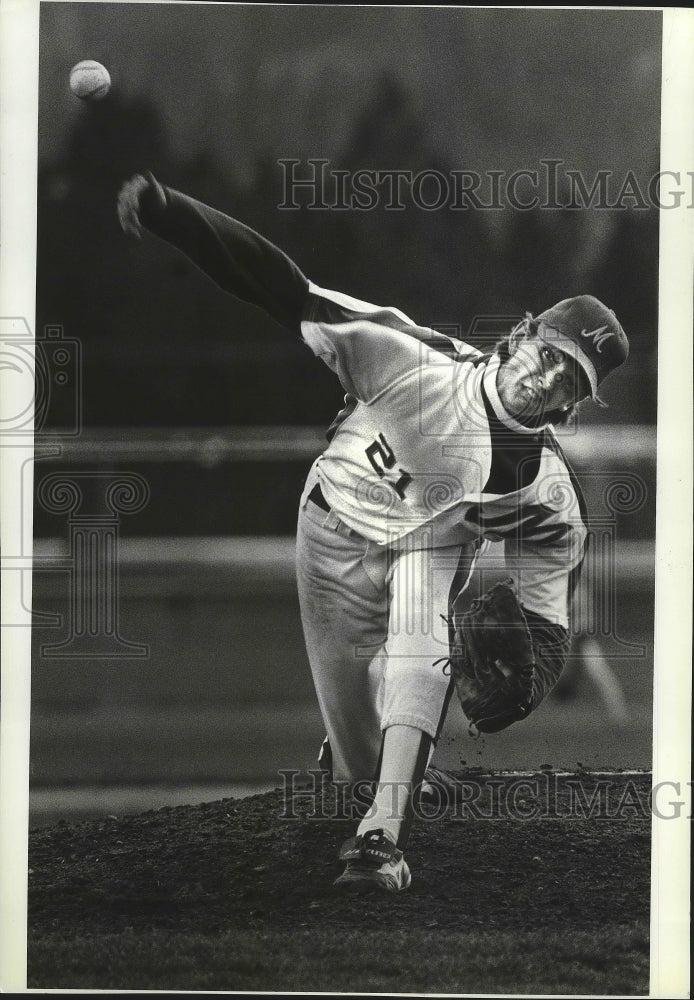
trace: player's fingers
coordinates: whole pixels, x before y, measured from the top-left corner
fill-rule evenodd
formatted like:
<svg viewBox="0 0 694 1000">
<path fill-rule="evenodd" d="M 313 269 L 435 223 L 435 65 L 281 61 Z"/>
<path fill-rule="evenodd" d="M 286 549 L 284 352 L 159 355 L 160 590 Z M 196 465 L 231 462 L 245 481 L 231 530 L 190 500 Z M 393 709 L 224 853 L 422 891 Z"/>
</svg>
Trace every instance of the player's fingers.
<svg viewBox="0 0 694 1000">
<path fill-rule="evenodd" d="M 124 184 L 118 194 L 117 209 L 120 223 L 125 233 L 138 239 L 142 239 L 142 230 L 139 218 L 139 198 L 142 191 L 148 186 L 148 182 L 141 175 L 137 175 Z"/>
<path fill-rule="evenodd" d="M 141 238 L 141 232 L 137 210 L 137 204 L 128 192 L 122 192 L 118 199 L 117 210 L 119 219 L 121 226 L 126 234 Z"/>
<path fill-rule="evenodd" d="M 136 174 L 131 178 L 124 182 L 121 187 L 118 194 L 118 198 L 129 198 L 137 200 L 140 194 L 148 185 L 148 181 L 141 174 Z"/>
<path fill-rule="evenodd" d="M 119 209 L 118 215 L 121 226 L 125 233 L 139 239 L 142 237 L 142 231 L 137 213 L 128 209 Z"/>
<path fill-rule="evenodd" d="M 154 193 L 157 200 L 161 208 L 166 207 L 166 197 L 162 187 L 151 172 L 147 171 L 145 174 L 145 182 L 151 189 Z"/>
</svg>

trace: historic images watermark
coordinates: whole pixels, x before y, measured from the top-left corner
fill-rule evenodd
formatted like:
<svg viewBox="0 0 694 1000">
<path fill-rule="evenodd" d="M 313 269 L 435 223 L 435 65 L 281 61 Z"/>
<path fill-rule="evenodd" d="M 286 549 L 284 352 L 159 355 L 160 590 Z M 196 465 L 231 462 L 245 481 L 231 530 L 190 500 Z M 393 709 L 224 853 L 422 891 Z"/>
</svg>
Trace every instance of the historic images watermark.
<svg viewBox="0 0 694 1000">
<path fill-rule="evenodd" d="M 0 317 L 0 366 L 8 386 L 11 382 L 14 406 L 0 421 L 0 446 L 9 444 L 9 440 L 23 437 L 42 438 L 74 437 L 80 434 L 82 423 L 82 356 L 80 340 L 66 336 L 61 325 L 48 325 L 34 338 L 25 317 Z"/>
<path fill-rule="evenodd" d="M 548 770 L 530 774 L 502 774 L 430 777 L 419 785 L 412 800 L 414 816 L 425 823 L 443 820 L 490 822 L 508 820 L 520 822 L 551 820 L 590 821 L 625 821 L 630 819 L 654 817 L 659 820 L 680 819 L 688 806 L 692 783 L 666 780 L 647 787 L 644 775 L 626 776 L 576 773 L 568 774 Z M 283 769 L 279 772 L 281 809 L 278 817 L 285 821 L 360 820 L 373 802 L 374 786 L 372 781 L 349 782 L 329 780 L 325 771 L 319 769 L 302 772 L 294 769 Z M 403 783 L 392 782 L 393 818 L 397 817 Z"/>
<path fill-rule="evenodd" d="M 149 500 L 149 487 L 143 477 L 135 473 L 104 473 L 93 471 L 69 471 L 44 476 L 37 485 L 37 500 L 47 512 L 68 515 L 69 555 L 51 568 L 68 570 L 69 576 L 69 606 L 66 637 L 61 642 L 42 644 L 42 656 L 69 658 L 121 658 L 148 657 L 149 645 L 124 640 L 120 633 L 119 534 L 121 515 L 137 513 Z"/>
<path fill-rule="evenodd" d="M 68 574 L 68 610 L 66 624 L 62 615 L 31 610 L 32 624 L 44 628 L 67 628 L 67 635 L 59 641 L 40 646 L 44 657 L 95 658 L 148 657 L 149 646 L 123 639 L 120 630 L 119 532 L 121 516 L 138 513 L 149 500 L 149 486 L 141 475 L 131 472 L 108 472 L 66 469 L 40 477 L 41 460 L 61 461 L 66 440 L 78 439 L 82 431 L 82 346 L 79 339 L 68 337 L 60 324 L 47 325 L 34 338 L 25 318 L 3 316 L 0 320 L 0 365 L 15 402 L 12 411 L 4 413 L 0 427 L 0 447 L 13 450 L 15 475 L 4 485 L 7 501 L 17 513 L 19 530 L 2 556 L 2 571 L 19 573 L 23 610 L 30 610 L 24 595 L 31 589 L 25 583 L 37 570 Z M 67 554 L 43 555 L 39 566 L 35 558 L 31 511 L 34 500 L 38 508 L 53 515 L 67 514 L 68 539 Z M 9 620 L 3 626 L 25 625 Z"/>
<path fill-rule="evenodd" d="M 562 159 L 542 158 L 536 166 L 516 170 L 428 169 L 417 171 L 399 168 L 346 170 L 332 167 L 329 158 L 281 158 L 277 161 L 282 171 L 282 198 L 277 207 L 284 210 L 371 211 L 380 208 L 391 211 L 402 211 L 409 207 L 430 212 L 446 209 L 456 211 L 543 210 L 600 210 L 694 208 L 694 172 L 660 170 L 643 183 L 631 169 L 621 176 L 610 170 L 599 170 L 592 174 L 567 167 Z"/>
</svg>

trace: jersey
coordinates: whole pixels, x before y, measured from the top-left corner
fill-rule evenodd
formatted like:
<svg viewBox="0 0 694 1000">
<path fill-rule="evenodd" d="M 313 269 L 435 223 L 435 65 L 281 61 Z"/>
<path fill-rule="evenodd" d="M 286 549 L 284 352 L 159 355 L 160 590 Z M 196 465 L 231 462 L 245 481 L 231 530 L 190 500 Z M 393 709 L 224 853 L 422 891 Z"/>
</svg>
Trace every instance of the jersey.
<svg viewBox="0 0 694 1000">
<path fill-rule="evenodd" d="M 375 305 L 310 284 L 301 327 L 304 341 L 336 374 L 346 392 L 345 406 L 331 427 L 329 445 L 316 464 L 325 500 L 348 527 L 380 545 L 434 548 L 480 540 L 503 543 L 507 568 L 516 581 L 524 608 L 568 629 L 569 602 L 586 546 L 587 532 L 579 489 L 550 427 L 529 431 L 520 427 L 505 413 L 495 388 L 500 357 L 486 356 L 468 344 L 418 325 L 397 309 Z"/>
<path fill-rule="evenodd" d="M 346 393 L 345 405 L 329 430 L 329 443 L 316 468 L 327 501 L 348 527 L 379 546 L 435 548 L 478 541 L 503 543 L 507 569 L 514 575 L 524 609 L 565 630 L 568 626 L 568 605 L 586 547 L 587 531 L 581 493 L 550 427 L 531 432 L 506 415 L 495 389 L 500 357 L 486 355 L 461 341 L 415 323 L 400 310 L 375 305 L 313 285 L 282 251 L 241 222 L 167 186 L 163 208 L 146 190 L 140 201 L 141 220 L 150 231 L 176 246 L 224 290 L 263 309 L 288 330 L 301 335 L 306 345 L 336 373 Z"/>
</svg>

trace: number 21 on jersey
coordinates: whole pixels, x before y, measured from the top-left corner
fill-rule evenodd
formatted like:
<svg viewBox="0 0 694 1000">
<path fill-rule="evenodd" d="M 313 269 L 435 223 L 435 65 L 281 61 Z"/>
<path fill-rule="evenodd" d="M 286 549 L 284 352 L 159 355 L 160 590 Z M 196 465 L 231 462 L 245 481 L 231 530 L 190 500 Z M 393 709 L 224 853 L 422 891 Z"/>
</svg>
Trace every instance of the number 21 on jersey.
<svg viewBox="0 0 694 1000">
<path fill-rule="evenodd" d="M 392 449 L 383 434 L 379 433 L 378 437 L 364 450 L 372 467 L 380 478 L 385 478 L 397 493 L 401 500 L 404 500 L 407 487 L 412 481 L 412 476 L 401 468 L 396 469 L 400 474 L 399 478 L 394 481 L 394 473 L 387 476 L 387 471 L 392 470 L 396 463 L 396 458 Z"/>
</svg>

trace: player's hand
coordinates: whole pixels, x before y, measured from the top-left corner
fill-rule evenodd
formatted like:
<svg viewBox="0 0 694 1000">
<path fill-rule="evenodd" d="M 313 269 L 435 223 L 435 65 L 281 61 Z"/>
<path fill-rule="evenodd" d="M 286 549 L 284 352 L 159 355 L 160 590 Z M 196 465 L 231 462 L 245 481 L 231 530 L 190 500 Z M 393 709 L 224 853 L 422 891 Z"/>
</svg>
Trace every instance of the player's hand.
<svg viewBox="0 0 694 1000">
<path fill-rule="evenodd" d="M 142 224 L 140 218 L 140 201 L 142 194 L 146 191 L 152 193 L 159 207 L 164 208 L 166 204 L 165 194 L 161 186 L 150 172 L 145 175 L 137 174 L 124 183 L 119 192 L 117 206 L 120 224 L 125 233 L 137 239 L 142 239 Z"/>
</svg>

